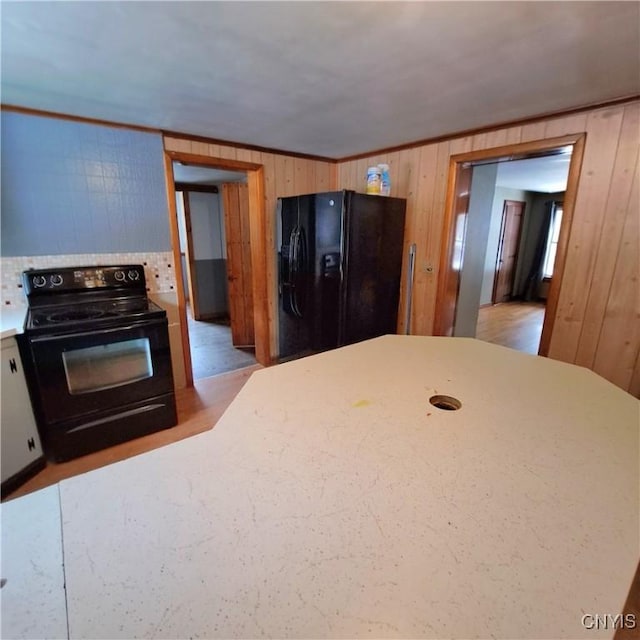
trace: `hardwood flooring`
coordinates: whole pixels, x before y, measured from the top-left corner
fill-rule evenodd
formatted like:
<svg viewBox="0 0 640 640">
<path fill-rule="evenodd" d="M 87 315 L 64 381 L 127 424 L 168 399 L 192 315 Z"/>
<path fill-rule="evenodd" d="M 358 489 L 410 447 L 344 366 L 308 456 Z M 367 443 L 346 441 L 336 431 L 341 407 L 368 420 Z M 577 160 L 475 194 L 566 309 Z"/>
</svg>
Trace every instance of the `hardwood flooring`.
<svg viewBox="0 0 640 640">
<path fill-rule="evenodd" d="M 188 328 L 192 363 L 193 379 L 197 380 L 246 367 L 256 363 L 254 349 L 242 349 L 233 347 L 230 327 L 227 320 L 207 321 L 199 321 L 193 320 L 190 309 L 187 309 Z"/>
<path fill-rule="evenodd" d="M 178 422 L 176 426 L 63 463 L 48 463 L 46 468 L 4 499 L 9 500 L 43 488 L 66 478 L 81 474 L 171 443 L 213 428 L 226 409 L 254 371 L 261 369 L 262 365 L 254 365 L 228 373 L 195 381 L 193 387 L 179 390 L 176 395 L 178 414 Z"/>
<path fill-rule="evenodd" d="M 480 308 L 476 330 L 476 338 L 481 340 L 533 354 L 538 353 L 545 311 L 545 303 L 520 302 L 518 301 L 498 304 Z"/>
</svg>

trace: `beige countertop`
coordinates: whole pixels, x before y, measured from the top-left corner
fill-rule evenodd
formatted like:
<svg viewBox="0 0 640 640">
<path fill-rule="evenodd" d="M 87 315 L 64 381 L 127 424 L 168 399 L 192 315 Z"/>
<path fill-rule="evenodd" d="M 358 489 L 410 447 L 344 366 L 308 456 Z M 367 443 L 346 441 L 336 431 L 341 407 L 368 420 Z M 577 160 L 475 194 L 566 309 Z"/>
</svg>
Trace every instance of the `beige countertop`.
<svg viewBox="0 0 640 640">
<path fill-rule="evenodd" d="M 620 613 L 639 559 L 639 401 L 585 369 L 467 339 L 388 336 L 255 372 L 213 430 L 58 484 L 69 634 L 73 638 L 256 638 L 612 638 L 613 630 L 589 630 L 581 624 L 584 614 Z M 26 497 L 3 506 L 3 536 L 10 536 L 21 520 L 14 513 L 32 508 Z M 3 563 L 2 605 L 23 606 Z M 430 405 L 429 398 L 439 393 L 454 396 L 463 406 L 447 412 Z M 50 566 L 36 562 L 22 571 L 33 574 L 33 598 Z M 12 615 L 12 628 L 3 628 L 3 637 L 27 637 Z M 29 541 L 14 535 L 10 552 L 18 557 Z M 50 545 L 61 531 L 51 524 Z"/>
<path fill-rule="evenodd" d="M 22 307 L 7 307 L 9 306 L 0 308 L 0 338 L 4 338 L 23 333 L 23 327 L 27 309 L 26 306 Z"/>
</svg>

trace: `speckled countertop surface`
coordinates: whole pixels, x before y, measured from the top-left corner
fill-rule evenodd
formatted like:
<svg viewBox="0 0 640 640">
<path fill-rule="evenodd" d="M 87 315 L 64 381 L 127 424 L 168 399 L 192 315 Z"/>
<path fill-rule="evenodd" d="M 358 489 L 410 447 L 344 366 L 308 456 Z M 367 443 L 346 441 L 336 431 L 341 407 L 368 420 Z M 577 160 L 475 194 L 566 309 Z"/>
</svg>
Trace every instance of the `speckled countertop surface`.
<svg viewBox="0 0 640 640">
<path fill-rule="evenodd" d="M 23 332 L 23 327 L 27 309 L 26 307 L 7 307 L 9 306 L 0 308 L 0 338 L 6 338 Z"/>
<path fill-rule="evenodd" d="M 612 630 L 588 630 L 580 624 L 584 613 L 619 613 L 639 559 L 638 401 L 587 370 L 467 339 L 389 336 L 256 372 L 213 430 L 59 484 L 69 633 L 71 638 L 364 638 L 597 638 L 613 636 Z M 458 411 L 440 411 L 427 400 L 436 393 L 454 396 L 463 404 Z M 3 637 L 25 637 L 18 625 L 6 630 L 3 617 Z M 3 529 L 15 527 L 13 515 L 4 513 Z"/>
</svg>

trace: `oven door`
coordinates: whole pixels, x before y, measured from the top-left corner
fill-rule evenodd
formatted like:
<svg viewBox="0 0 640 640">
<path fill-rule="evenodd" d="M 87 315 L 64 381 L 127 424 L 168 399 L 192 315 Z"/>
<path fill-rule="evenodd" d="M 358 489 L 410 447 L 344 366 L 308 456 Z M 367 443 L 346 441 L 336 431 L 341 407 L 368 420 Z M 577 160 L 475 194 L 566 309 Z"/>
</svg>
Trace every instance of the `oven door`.
<svg viewBox="0 0 640 640">
<path fill-rule="evenodd" d="M 49 424 L 116 408 L 123 408 L 134 403 L 174 392 L 167 324 L 166 318 L 114 327 L 57 335 L 40 335 L 29 338 L 40 408 L 44 421 Z"/>
</svg>

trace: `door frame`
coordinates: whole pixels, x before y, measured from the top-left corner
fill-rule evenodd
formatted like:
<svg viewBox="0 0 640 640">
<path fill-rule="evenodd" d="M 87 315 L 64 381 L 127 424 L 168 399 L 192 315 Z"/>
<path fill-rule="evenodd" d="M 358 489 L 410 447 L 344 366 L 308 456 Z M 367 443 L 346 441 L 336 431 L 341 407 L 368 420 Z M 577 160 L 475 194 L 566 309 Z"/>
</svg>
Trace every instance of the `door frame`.
<svg viewBox="0 0 640 640">
<path fill-rule="evenodd" d="M 554 152 L 568 146 L 573 146 L 565 195 L 563 216 L 554 268 L 554 274 L 549 289 L 538 355 L 547 356 L 553 330 L 563 276 L 580 174 L 583 158 L 586 133 L 576 134 L 456 154 L 450 157 L 447 189 L 442 234 L 442 238 L 433 331 L 433 335 L 440 336 L 447 335 L 448 326 L 453 326 L 457 310 L 459 291 L 459 280 L 454 293 L 446 284 L 452 280 L 453 273 L 451 262 L 454 247 L 453 238 L 455 221 L 454 208 L 457 194 L 456 189 L 462 169 L 484 163 L 525 159 Z M 447 308 L 453 308 L 453 319 L 448 318 Z"/>
<path fill-rule="evenodd" d="M 265 366 L 270 365 L 268 303 L 266 233 L 266 214 L 264 196 L 264 169 L 262 164 L 200 155 L 184 152 L 164 150 L 165 180 L 169 211 L 170 234 L 176 274 L 176 285 L 186 383 L 188 387 L 193 386 L 193 377 L 181 259 L 175 184 L 173 169 L 173 161 L 190 165 L 244 172 L 247 176 L 250 221 L 249 236 L 253 269 L 252 274 L 253 307 L 255 336 L 255 353 L 257 362 Z"/>
</svg>

